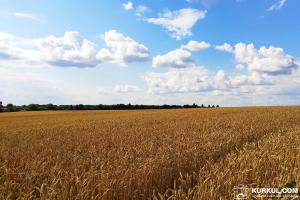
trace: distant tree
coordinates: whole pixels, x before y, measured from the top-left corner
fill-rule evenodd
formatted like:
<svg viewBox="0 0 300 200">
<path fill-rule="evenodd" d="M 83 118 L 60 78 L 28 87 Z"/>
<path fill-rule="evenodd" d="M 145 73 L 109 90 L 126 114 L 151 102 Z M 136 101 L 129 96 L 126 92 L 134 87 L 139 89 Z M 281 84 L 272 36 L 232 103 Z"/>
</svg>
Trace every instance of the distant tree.
<svg viewBox="0 0 300 200">
<path fill-rule="evenodd" d="M 124 104 L 117 104 L 115 108 L 118 110 L 126 109 L 128 107 Z"/>
<path fill-rule="evenodd" d="M 215 108 L 215 105 L 212 105 L 212 108 Z"/>
<path fill-rule="evenodd" d="M 9 112 L 14 112 L 15 110 L 15 106 L 12 104 L 7 104 L 6 107 L 6 111 Z"/>
<path fill-rule="evenodd" d="M 14 110 L 14 105 L 10 103 L 6 105 L 6 111 L 9 112 L 13 112 Z"/>
<path fill-rule="evenodd" d="M 21 110 L 25 111 L 27 108 L 27 106 L 26 105 L 22 105 L 21 107 L 20 105 L 20 110 Z"/>
<path fill-rule="evenodd" d="M 215 106 L 218 108 L 219 108 L 219 105 Z"/>
<path fill-rule="evenodd" d="M 99 104 L 97 107 L 98 110 L 101 110 L 105 107 L 101 104 Z"/>
<path fill-rule="evenodd" d="M 203 105 L 202 103 L 201 108 L 204 108 L 204 104 Z"/>
<path fill-rule="evenodd" d="M 209 108 L 212 106 L 208 105 L 208 109 Z"/>
<path fill-rule="evenodd" d="M 2 101 L 0 101 L 0 112 L 3 112 L 3 108 Z"/>
<path fill-rule="evenodd" d="M 165 104 L 161 107 L 164 109 L 167 109 L 169 105 Z"/>
<path fill-rule="evenodd" d="M 45 109 L 48 110 L 55 110 L 55 106 L 52 104 L 47 104 L 46 106 L 45 104 Z"/>
<path fill-rule="evenodd" d="M 125 104 L 103 105 L 104 104 L 94 105 L 85 105 L 81 104 L 75 105 L 55 105 L 50 103 L 45 105 L 33 104 L 18 106 L 12 105 L 14 104 L 9 104 L 5 107 L 6 111 L 12 112 L 21 111 L 33 111 L 54 110 L 117 110 L 138 109 L 170 109 L 191 108 L 199 108 L 199 106 L 195 103 L 191 105 L 187 104 L 183 105 L 170 105 L 166 104 L 162 105 L 139 105 Z M 201 107 L 205 107 L 202 103 Z M 210 105 L 207 107 L 211 107 Z"/>
<path fill-rule="evenodd" d="M 38 110 L 40 106 L 37 104 L 29 104 L 26 109 L 28 111 L 37 111 Z"/>
<path fill-rule="evenodd" d="M 82 104 L 78 104 L 80 105 L 76 105 L 75 108 L 77 110 L 84 110 L 85 108 L 86 107 Z"/>
</svg>

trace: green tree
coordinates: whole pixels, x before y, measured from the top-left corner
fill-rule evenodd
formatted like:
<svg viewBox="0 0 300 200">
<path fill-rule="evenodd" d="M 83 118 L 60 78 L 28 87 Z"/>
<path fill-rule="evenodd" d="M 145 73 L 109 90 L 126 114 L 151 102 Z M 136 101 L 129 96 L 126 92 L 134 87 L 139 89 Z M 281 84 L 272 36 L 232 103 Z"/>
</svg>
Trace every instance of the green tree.
<svg viewBox="0 0 300 200">
<path fill-rule="evenodd" d="M 3 108 L 2 101 L 0 101 L 0 112 L 3 112 Z"/>
<path fill-rule="evenodd" d="M 7 104 L 6 107 L 7 112 L 14 112 L 15 110 L 15 106 L 12 104 Z"/>
<path fill-rule="evenodd" d="M 29 111 L 37 111 L 39 107 L 39 105 L 37 104 L 30 104 L 28 105 L 26 110 Z"/>
<path fill-rule="evenodd" d="M 55 110 L 55 106 L 52 104 L 48 104 L 45 106 L 46 110 Z"/>
</svg>

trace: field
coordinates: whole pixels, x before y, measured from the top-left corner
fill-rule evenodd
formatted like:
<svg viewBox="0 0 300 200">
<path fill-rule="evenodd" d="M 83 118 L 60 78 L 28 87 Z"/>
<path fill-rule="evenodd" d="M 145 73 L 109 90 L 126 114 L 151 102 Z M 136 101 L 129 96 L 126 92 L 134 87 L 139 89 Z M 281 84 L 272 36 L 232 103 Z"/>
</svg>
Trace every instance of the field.
<svg viewBox="0 0 300 200">
<path fill-rule="evenodd" d="M 255 107 L 247 108 L 193 109 L 162 110 L 121 111 L 35 112 L 13 113 L 0 113 L 0 199 L 102 199 L 106 200 L 169 199 L 185 199 L 190 200 L 207 199 L 233 199 L 233 187 L 240 184 L 256 187 L 283 187 L 287 184 L 296 184 L 300 189 L 300 107 Z"/>
</svg>

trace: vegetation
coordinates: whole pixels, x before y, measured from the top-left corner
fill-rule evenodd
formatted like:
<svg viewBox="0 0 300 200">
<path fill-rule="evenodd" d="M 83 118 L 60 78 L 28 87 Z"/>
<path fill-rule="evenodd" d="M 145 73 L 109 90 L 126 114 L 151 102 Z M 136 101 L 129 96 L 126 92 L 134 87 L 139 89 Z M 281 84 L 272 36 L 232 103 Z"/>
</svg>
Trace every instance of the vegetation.
<svg viewBox="0 0 300 200">
<path fill-rule="evenodd" d="M 202 199 L 233 199 L 232 187 L 241 184 L 263 187 L 280 187 L 291 184 L 299 188 L 300 180 L 300 124 L 300 107 L 259 107 L 251 108 L 191 109 L 107 111 L 88 111 L 72 112 L 68 111 L 48 112 L 30 112 L 4 113 L 0 114 L 0 199 L 101 199 L 108 200 L 117 199 L 128 200 L 151 199 L 179 199 L 195 200 Z"/>
<path fill-rule="evenodd" d="M 195 104 L 191 105 L 138 105 L 125 104 L 105 105 L 101 104 L 97 105 L 85 105 L 81 104 L 73 105 L 59 105 L 47 104 L 43 105 L 37 104 L 33 104 L 18 106 L 8 103 L 3 109 L 1 105 L 0 106 L 0 112 L 3 111 L 8 112 L 29 111 L 35 111 L 56 110 L 131 110 L 152 109 L 169 109 L 190 108 L 206 108 L 203 104 L 199 106 Z M 219 105 L 215 105 L 217 106 L 213 106 L 213 108 L 215 107 L 219 108 Z"/>
</svg>

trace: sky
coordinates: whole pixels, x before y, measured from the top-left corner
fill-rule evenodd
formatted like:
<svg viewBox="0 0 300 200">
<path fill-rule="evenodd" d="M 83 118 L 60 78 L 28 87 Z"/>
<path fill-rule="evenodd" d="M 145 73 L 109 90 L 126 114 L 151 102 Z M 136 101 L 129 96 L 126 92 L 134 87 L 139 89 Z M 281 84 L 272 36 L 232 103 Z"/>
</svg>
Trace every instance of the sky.
<svg viewBox="0 0 300 200">
<path fill-rule="evenodd" d="M 79 0 L 0 0 L 0 99 L 4 104 L 11 103 L 19 105 L 32 103 L 47 104 L 115 104 L 119 103 L 144 104 L 218 104 L 222 106 L 289 105 L 299 105 L 300 99 L 300 1 L 296 0 L 128 0 L 91 0 L 87 1 Z"/>
</svg>

